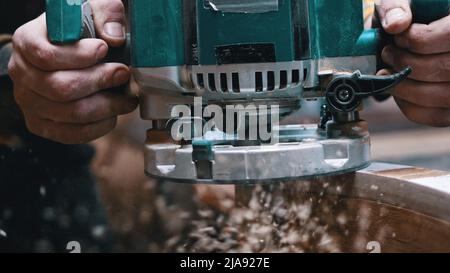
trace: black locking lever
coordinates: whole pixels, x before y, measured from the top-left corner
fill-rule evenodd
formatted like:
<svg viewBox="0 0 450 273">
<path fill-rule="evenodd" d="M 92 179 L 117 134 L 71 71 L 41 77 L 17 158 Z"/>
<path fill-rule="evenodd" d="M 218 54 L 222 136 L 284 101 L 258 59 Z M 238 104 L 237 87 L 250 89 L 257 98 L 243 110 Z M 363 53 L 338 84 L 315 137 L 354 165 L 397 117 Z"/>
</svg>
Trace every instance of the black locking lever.
<svg viewBox="0 0 450 273">
<path fill-rule="evenodd" d="M 338 112 L 352 112 L 357 110 L 363 99 L 389 90 L 394 87 L 407 78 L 412 71 L 409 67 L 398 73 L 387 76 L 380 76 L 362 75 L 359 70 L 352 74 L 338 75 L 329 84 L 326 91 L 326 99 L 331 111 Z"/>
</svg>

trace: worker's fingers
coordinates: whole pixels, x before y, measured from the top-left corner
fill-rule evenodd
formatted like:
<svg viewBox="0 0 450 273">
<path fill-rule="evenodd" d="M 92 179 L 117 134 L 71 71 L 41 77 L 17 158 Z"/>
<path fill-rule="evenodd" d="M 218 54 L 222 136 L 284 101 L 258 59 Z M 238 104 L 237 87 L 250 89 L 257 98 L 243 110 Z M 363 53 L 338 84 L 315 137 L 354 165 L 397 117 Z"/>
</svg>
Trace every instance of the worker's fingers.
<svg viewBox="0 0 450 273">
<path fill-rule="evenodd" d="M 65 144 L 83 144 L 92 141 L 105 135 L 114 129 L 117 122 L 117 118 L 113 118 L 94 123 L 81 125 L 77 124 L 61 123 L 55 122 L 41 118 L 30 113 L 24 112 L 24 114 L 27 126 L 30 132 L 42 137 L 48 139 Z"/>
<path fill-rule="evenodd" d="M 84 124 L 96 122 L 132 112 L 137 106 L 137 98 L 123 95 L 115 94 L 105 91 L 93 95 L 73 102 L 59 103 L 49 100 L 37 94 L 32 91 L 21 88 L 17 88 L 15 92 L 15 98 L 17 102 L 22 108 L 34 113 L 42 118 L 57 122 L 80 124 Z"/>
<path fill-rule="evenodd" d="M 47 72 L 41 71 L 26 62 L 19 54 L 13 53 L 9 67 L 10 74 L 16 84 L 24 85 L 44 97 L 57 102 L 65 102 L 77 100 L 90 95 L 100 90 L 121 86 L 129 81 L 130 76 L 130 72 L 128 67 L 122 64 L 116 63 L 110 63 L 100 64 L 93 67 L 82 70 L 78 70 Z"/>
<path fill-rule="evenodd" d="M 407 118 L 414 122 L 425 125 L 440 127 L 445 127 L 450 125 L 450 91 L 450 82 L 442 83 L 428 83 L 407 79 L 394 88 L 392 92 L 397 103 L 401 110 Z M 393 70 L 383 69 L 376 74 L 379 75 L 389 75 L 393 73 Z"/>
<path fill-rule="evenodd" d="M 74 44 L 62 45 L 52 45 L 48 39 L 45 18 L 45 14 L 19 28 L 15 33 L 13 37 L 13 43 L 14 49 L 26 59 L 30 63 L 41 70 L 50 71 L 76 69 L 80 69 L 90 67 L 96 64 L 97 62 L 105 57 L 108 51 L 108 47 L 106 43 L 99 39 L 84 39 Z"/>
<path fill-rule="evenodd" d="M 400 34 L 395 37 L 396 44 L 400 47 L 416 53 L 425 54 L 432 54 L 448 52 L 450 51 L 450 16 L 445 17 L 428 25 L 424 24 L 414 24 L 406 31 Z"/>
<path fill-rule="evenodd" d="M 387 76 L 391 75 L 395 73 L 392 69 L 388 69 L 386 68 L 384 69 L 383 69 L 379 71 L 378 71 L 376 75 L 379 76 Z"/>
<path fill-rule="evenodd" d="M 419 124 L 438 127 L 445 127 L 450 126 L 450 109 L 446 108 L 438 108 L 424 107 L 407 101 L 397 97 L 395 99 L 401 110 L 406 117 L 410 120 Z"/>
<path fill-rule="evenodd" d="M 450 81 L 450 53 L 427 55 L 415 54 L 391 45 L 384 48 L 382 55 L 383 61 L 397 71 L 401 71 L 406 67 L 410 66 L 413 71 L 409 78 L 416 80 L 427 82 L 445 82 Z"/>
<path fill-rule="evenodd" d="M 376 0 L 376 8 L 382 25 L 386 32 L 390 34 L 398 34 L 408 29 L 412 22 L 412 14 L 409 0 Z"/>
<path fill-rule="evenodd" d="M 393 94 L 394 96 L 403 100 L 423 107 L 438 108 L 446 108 L 450 109 L 450 82 L 442 83 L 428 83 L 407 79 L 397 86 L 394 90 Z"/>
<path fill-rule="evenodd" d="M 94 22 L 96 30 L 98 37 L 106 41 L 109 45 L 114 47 L 121 46 L 125 41 L 125 11 L 124 6 L 121 0 L 90 0 L 90 4 L 93 10 Z"/>
</svg>

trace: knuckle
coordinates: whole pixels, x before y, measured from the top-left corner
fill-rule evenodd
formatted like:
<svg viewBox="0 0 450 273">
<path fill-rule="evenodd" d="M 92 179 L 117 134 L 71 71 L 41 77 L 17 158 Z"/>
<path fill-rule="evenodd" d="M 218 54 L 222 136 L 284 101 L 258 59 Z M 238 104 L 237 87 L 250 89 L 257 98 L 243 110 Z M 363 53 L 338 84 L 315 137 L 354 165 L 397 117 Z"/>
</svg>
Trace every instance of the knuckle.
<svg viewBox="0 0 450 273">
<path fill-rule="evenodd" d="M 119 0 L 112 0 L 114 1 L 110 1 L 110 8 L 112 12 L 117 13 L 121 15 L 125 12 L 125 8 L 123 2 Z"/>
<path fill-rule="evenodd" d="M 95 16 L 102 19 L 102 21 L 116 21 L 123 22 L 124 20 L 125 7 L 122 1 L 120 0 L 98 0 L 96 1 L 92 1 L 91 4 L 93 8 Z"/>
<path fill-rule="evenodd" d="M 72 99 L 74 93 L 76 93 L 79 88 L 79 83 L 77 79 L 72 78 L 65 81 L 63 81 L 62 85 L 61 94 L 60 94 L 62 99 L 67 100 L 71 100 L 71 97 Z"/>
<path fill-rule="evenodd" d="M 75 102 L 72 108 L 71 113 L 70 115 L 72 120 L 76 122 L 82 122 L 86 121 L 89 117 L 91 117 L 92 108 L 90 103 L 86 100 L 80 100 L 76 102 Z"/>
<path fill-rule="evenodd" d="M 410 49 L 414 50 L 415 51 L 426 53 L 428 49 L 427 48 L 429 39 L 429 35 L 431 31 L 430 29 L 422 27 L 415 27 L 415 25 L 412 25 L 409 34 L 409 41 Z"/>
<path fill-rule="evenodd" d="M 51 68 L 51 64 L 55 62 L 56 60 L 56 56 L 54 50 L 53 50 L 49 47 L 43 47 L 39 45 L 33 44 L 29 46 L 33 47 L 32 48 L 31 52 L 34 52 L 33 57 L 34 57 L 36 62 L 38 62 L 40 66 L 46 69 L 50 69 Z"/>
<path fill-rule="evenodd" d="M 114 79 L 114 70 L 107 65 L 104 65 L 97 69 L 94 78 L 93 76 L 93 80 L 94 88 L 97 90 L 102 90 L 110 86 Z"/>
<path fill-rule="evenodd" d="M 108 15 L 107 13 L 106 16 L 114 16 L 112 17 L 118 16 L 122 16 L 125 11 L 125 8 L 123 2 L 120 0 L 108 0 L 106 1 L 101 1 L 101 3 L 100 5 L 103 10 L 108 11 Z"/>
<path fill-rule="evenodd" d="M 58 101 L 69 101 L 73 98 L 73 94 L 76 92 L 79 87 L 79 81 L 75 78 L 65 78 L 61 77 L 58 73 L 54 73 L 49 77 L 48 81 L 50 96 L 51 94 L 52 98 Z"/>
<path fill-rule="evenodd" d="M 9 61 L 7 69 L 8 69 L 8 73 L 11 78 L 13 81 L 17 79 L 18 71 L 19 68 L 17 64 L 14 56 L 12 56 Z"/>
<path fill-rule="evenodd" d="M 22 48 L 23 44 L 22 43 L 22 39 L 24 30 L 24 26 L 21 26 L 15 31 L 12 37 L 12 43 L 14 47 L 17 47 Z"/>
<path fill-rule="evenodd" d="M 437 68 L 440 70 L 444 70 L 446 74 L 450 71 L 450 56 L 447 56 L 439 58 L 437 64 Z M 433 62 L 429 65 L 433 65 L 434 62 Z"/>
</svg>

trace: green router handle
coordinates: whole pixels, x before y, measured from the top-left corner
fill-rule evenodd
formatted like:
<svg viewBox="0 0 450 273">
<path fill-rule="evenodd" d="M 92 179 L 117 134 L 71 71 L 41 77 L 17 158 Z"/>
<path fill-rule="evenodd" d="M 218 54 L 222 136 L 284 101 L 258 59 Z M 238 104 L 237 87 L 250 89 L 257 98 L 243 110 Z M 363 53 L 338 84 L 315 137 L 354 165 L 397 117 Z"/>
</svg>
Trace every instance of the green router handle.
<svg viewBox="0 0 450 273">
<path fill-rule="evenodd" d="M 445 17 L 449 15 L 450 7 L 450 0 L 411 0 L 411 7 L 413 15 L 413 21 L 416 23 L 421 23 L 428 24 L 432 22 Z"/>
<path fill-rule="evenodd" d="M 95 38 L 95 31 L 91 9 L 88 3 L 82 0 L 46 0 L 46 16 L 48 36 L 52 43 L 62 44 L 75 42 L 83 38 Z"/>
<path fill-rule="evenodd" d="M 46 16 L 48 35 L 51 42 L 55 44 L 64 44 L 73 43 L 84 38 L 96 38 L 95 28 L 94 23 L 92 10 L 90 4 L 85 0 L 46 0 L 47 8 Z M 107 56 L 104 61 L 107 62 L 117 62 L 127 64 L 130 62 L 130 57 L 128 45 L 127 43 L 125 46 L 110 48 Z"/>
<path fill-rule="evenodd" d="M 90 16 L 86 16 L 83 6 L 84 0 L 46 0 L 47 12 L 47 26 L 49 39 L 54 43 L 71 43 L 79 40 L 86 36 L 86 32 L 91 35 L 93 34 L 93 24 L 84 22 L 89 19 Z M 421 23 L 429 23 L 449 15 L 450 0 L 411 0 L 411 5 L 414 16 L 414 22 Z"/>
</svg>

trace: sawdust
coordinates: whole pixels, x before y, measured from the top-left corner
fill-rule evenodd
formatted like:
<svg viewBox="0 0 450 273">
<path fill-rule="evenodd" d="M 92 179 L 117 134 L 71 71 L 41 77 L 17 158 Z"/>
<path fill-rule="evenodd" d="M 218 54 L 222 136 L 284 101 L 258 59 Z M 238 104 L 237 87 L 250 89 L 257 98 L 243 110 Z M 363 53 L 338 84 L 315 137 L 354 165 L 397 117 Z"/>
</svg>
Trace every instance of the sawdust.
<svg viewBox="0 0 450 273">
<path fill-rule="evenodd" d="M 339 237 L 345 234 L 344 228 L 347 222 L 346 214 L 332 215 L 339 204 L 337 199 L 308 195 L 289 200 L 277 194 L 272 194 L 260 185 L 251 189 L 250 200 L 225 212 L 203 203 L 196 203 L 196 209 L 192 212 L 188 212 L 178 206 L 171 206 L 166 203 L 164 196 L 160 196 L 158 202 L 158 214 L 164 215 L 165 222 L 164 227 L 169 238 L 157 247 L 153 245 L 152 251 L 165 252 L 221 252 L 234 253 L 315 252 L 341 252 Z M 177 230 L 167 231 L 167 227 L 176 227 Z M 221 200 L 227 204 L 230 200 Z M 192 221 L 182 221 L 188 218 Z"/>
<path fill-rule="evenodd" d="M 352 177 L 343 177 L 344 183 L 334 183 L 315 181 L 311 183 L 299 181 L 280 185 L 266 186 L 242 187 L 236 190 L 221 186 L 189 185 L 159 182 L 147 179 L 142 172 L 143 160 L 140 146 L 117 149 L 111 149 L 107 147 L 118 147 L 124 143 L 123 138 L 110 136 L 108 140 L 96 143 L 98 154 L 93 166 L 97 176 L 113 232 L 116 238 L 115 251 L 122 252 L 288 252 L 337 252 L 353 250 L 352 246 L 356 245 L 361 252 L 366 251 L 367 236 L 363 231 L 360 236 L 354 236 L 353 227 L 367 227 L 366 212 L 359 214 L 359 208 L 348 208 L 343 200 L 335 195 L 326 194 L 328 188 L 331 192 L 347 194 L 351 189 Z"/>
</svg>

